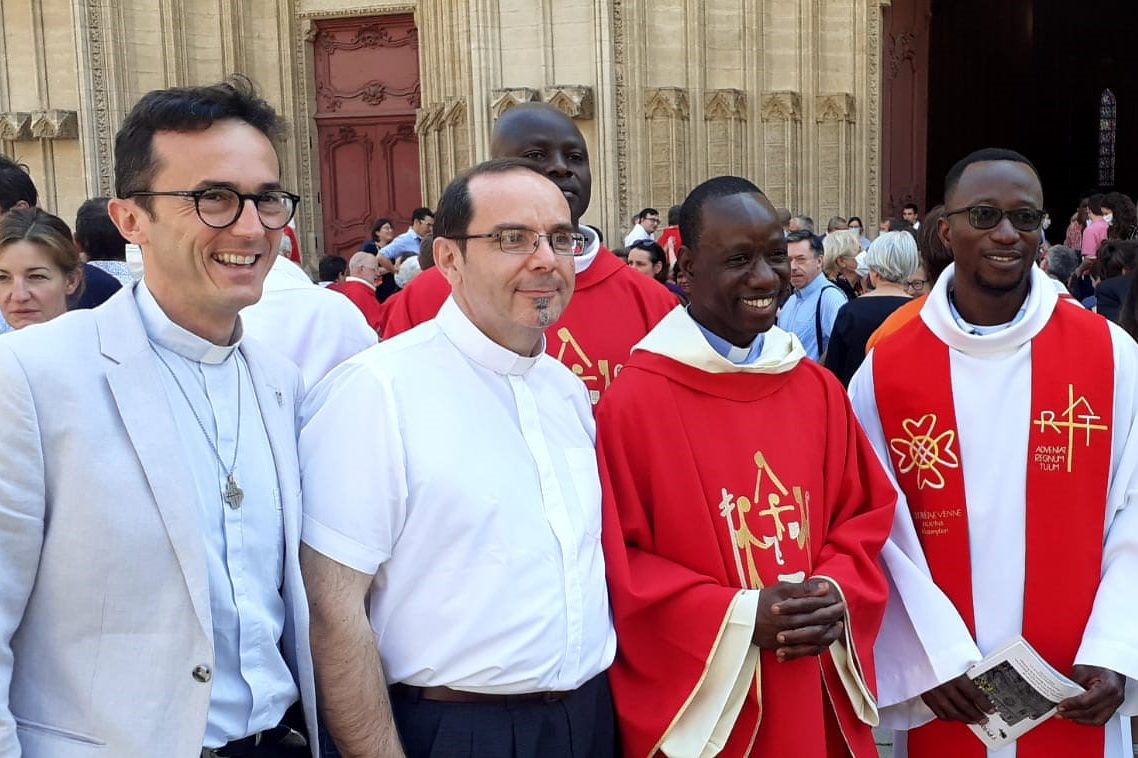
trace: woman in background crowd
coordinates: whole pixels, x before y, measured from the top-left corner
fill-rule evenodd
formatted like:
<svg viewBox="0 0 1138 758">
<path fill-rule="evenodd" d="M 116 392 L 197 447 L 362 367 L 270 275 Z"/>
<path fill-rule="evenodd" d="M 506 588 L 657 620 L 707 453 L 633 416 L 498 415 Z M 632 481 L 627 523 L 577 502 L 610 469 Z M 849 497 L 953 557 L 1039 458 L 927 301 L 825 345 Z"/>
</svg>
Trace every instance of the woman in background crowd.
<svg viewBox="0 0 1138 758">
<path fill-rule="evenodd" d="M 848 230 L 855 233 L 858 238 L 860 246 L 863 251 L 867 250 L 871 242 L 864 234 L 864 225 L 861 219 L 856 216 L 851 216 L 847 222 Z"/>
<path fill-rule="evenodd" d="M 911 280 L 919 265 L 917 245 L 914 236 L 908 232 L 883 232 L 872 243 L 866 255 L 866 263 L 869 267 L 872 290 L 846 304 L 838 312 L 824 363 L 846 387 L 864 360 L 867 340 L 889 315 L 910 300 L 902 283 Z"/>
<path fill-rule="evenodd" d="M 1095 287 L 1095 309 L 1099 314 L 1112 321 L 1119 322 L 1122 304 L 1130 287 L 1130 281 L 1138 263 L 1138 240 L 1108 240 L 1099 249 L 1097 260 L 1097 275 L 1099 279 Z"/>
<path fill-rule="evenodd" d="M 829 233 L 823 237 L 823 271 L 826 277 L 835 283 L 845 294 L 850 301 L 862 293 L 863 285 L 861 277 L 858 273 L 858 264 L 857 257 L 861 249 L 856 232 L 849 230 L 837 230 Z"/>
<path fill-rule="evenodd" d="M 360 250 L 365 252 L 376 253 L 391 242 L 395 236 L 393 224 L 390 219 L 384 218 L 380 218 L 375 221 L 372 226 L 370 239 L 362 243 Z"/>
<path fill-rule="evenodd" d="M 18 330 L 29 325 L 46 322 L 63 314 L 78 299 L 83 283 L 82 263 L 70 229 L 61 219 L 37 208 L 22 208 L 11 211 L 0 220 L 0 313 L 13 329 Z"/>
</svg>

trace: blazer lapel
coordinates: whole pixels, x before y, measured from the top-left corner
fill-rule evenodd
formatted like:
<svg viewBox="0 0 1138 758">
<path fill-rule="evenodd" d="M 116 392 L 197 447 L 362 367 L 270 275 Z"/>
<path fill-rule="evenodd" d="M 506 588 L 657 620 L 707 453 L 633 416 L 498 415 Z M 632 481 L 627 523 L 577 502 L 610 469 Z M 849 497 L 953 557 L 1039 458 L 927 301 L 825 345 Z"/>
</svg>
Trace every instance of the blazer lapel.
<svg viewBox="0 0 1138 758">
<path fill-rule="evenodd" d="M 94 311 L 98 325 L 100 344 L 103 354 L 118 364 L 107 371 L 107 380 L 128 436 L 139 460 L 184 576 L 195 611 L 204 631 L 209 635 L 212 625 L 204 542 L 194 481 L 187 468 L 181 464 L 184 452 L 178 439 L 173 415 L 165 394 L 156 359 L 149 346 L 133 297 L 133 288 L 125 288 L 101 308 Z"/>
</svg>

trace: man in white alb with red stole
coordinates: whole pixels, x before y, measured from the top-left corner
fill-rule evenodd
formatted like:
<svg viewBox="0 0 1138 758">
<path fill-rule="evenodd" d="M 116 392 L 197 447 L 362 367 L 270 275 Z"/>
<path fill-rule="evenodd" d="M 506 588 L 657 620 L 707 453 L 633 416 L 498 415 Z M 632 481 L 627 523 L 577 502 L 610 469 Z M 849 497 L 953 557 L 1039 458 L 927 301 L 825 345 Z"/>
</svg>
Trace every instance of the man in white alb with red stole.
<svg viewBox="0 0 1138 758">
<path fill-rule="evenodd" d="M 691 307 L 674 309 L 634 349 L 631 358 L 598 407 L 598 446 L 604 492 L 603 543 L 619 651 L 609 674 L 625 757 L 640 758 L 658 753 L 674 758 L 709 756 L 877 757 L 870 726 L 877 723 L 871 654 L 887 591 L 877 556 L 889 533 L 895 494 L 834 376 L 807 359 L 798 338 L 774 326 L 778 302 L 790 283 L 786 242 L 774 208 L 754 184 L 736 177 L 717 177 L 694 189 L 682 207 L 680 264 L 691 281 Z"/>
<path fill-rule="evenodd" d="M 875 347 L 849 386 L 854 409 L 883 461 L 888 461 L 900 492 L 893 532 L 882 556 L 891 580 L 890 601 L 875 652 L 883 723 L 898 730 L 897 756 L 915 758 L 1057 758 L 1131 755 L 1129 720 L 1137 704 L 1131 696 L 1138 673 L 1138 632 L 1131 611 L 1138 572 L 1138 515 L 1131 503 L 1138 491 L 1137 398 L 1138 349 L 1125 333 L 1101 317 L 1062 301 L 1034 262 L 1043 214 L 1042 184 L 1031 162 L 1013 151 L 985 149 L 964 158 L 947 174 L 945 190 L 947 212 L 939 234 L 956 261 L 940 278 L 917 319 Z M 965 724 L 982 720 L 993 705 L 963 674 L 970 665 L 1021 635 L 1054 667 L 1088 690 L 1059 704 L 1058 714 L 1004 749 L 989 754 Z"/>
</svg>

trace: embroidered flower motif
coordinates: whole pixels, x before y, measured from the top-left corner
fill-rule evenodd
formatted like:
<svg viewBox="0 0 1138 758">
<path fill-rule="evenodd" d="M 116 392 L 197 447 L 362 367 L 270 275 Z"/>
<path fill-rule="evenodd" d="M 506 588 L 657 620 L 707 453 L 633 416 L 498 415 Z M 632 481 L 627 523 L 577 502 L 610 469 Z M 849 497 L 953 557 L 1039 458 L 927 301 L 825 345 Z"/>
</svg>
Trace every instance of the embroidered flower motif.
<svg viewBox="0 0 1138 758">
<path fill-rule="evenodd" d="M 890 448 L 898 457 L 897 467 L 900 475 L 907 474 L 915 468 L 918 489 L 926 488 L 941 489 L 945 486 L 945 479 L 937 465 L 942 465 L 947 468 L 959 468 L 959 458 L 952 448 L 955 438 L 955 431 L 950 429 L 934 435 L 938 417 L 934 414 L 926 414 L 918 420 L 906 419 L 902 422 L 902 427 L 908 439 L 898 437 L 890 440 Z"/>
</svg>

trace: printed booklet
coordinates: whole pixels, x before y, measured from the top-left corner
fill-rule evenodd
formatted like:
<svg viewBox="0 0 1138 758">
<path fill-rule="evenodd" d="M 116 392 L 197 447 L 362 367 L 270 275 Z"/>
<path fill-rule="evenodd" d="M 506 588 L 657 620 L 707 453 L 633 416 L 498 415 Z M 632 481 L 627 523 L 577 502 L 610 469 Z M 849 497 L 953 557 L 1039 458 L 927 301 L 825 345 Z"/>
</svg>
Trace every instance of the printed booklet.
<svg viewBox="0 0 1138 758">
<path fill-rule="evenodd" d="M 969 668 L 966 674 L 987 696 L 997 709 L 997 713 L 990 715 L 986 724 L 972 724 L 968 726 L 990 750 L 1002 748 L 1053 716 L 1058 702 L 1085 692 L 1084 688 L 1060 673 L 1049 664 L 1022 637 L 1018 637 Z"/>
</svg>

